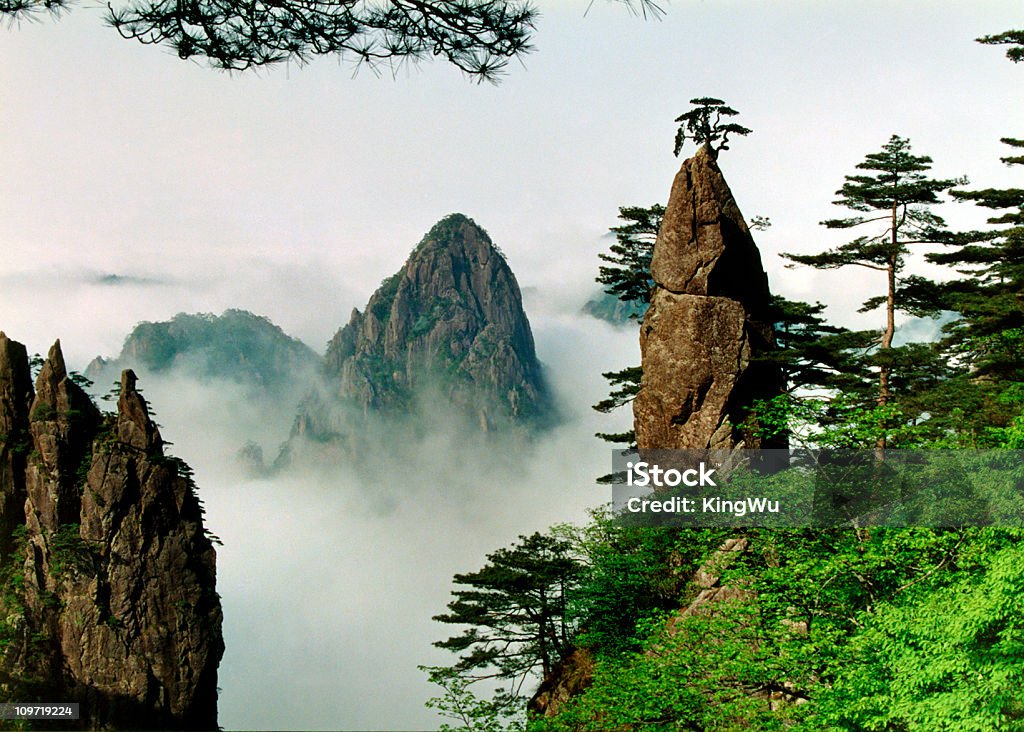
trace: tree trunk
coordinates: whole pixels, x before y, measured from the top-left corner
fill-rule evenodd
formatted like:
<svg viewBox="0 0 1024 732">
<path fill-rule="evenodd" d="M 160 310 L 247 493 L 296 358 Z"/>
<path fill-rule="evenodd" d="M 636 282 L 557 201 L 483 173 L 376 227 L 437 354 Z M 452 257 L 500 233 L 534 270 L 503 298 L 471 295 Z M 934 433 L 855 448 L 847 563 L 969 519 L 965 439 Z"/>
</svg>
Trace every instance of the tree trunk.
<svg viewBox="0 0 1024 732">
<path fill-rule="evenodd" d="M 887 264 L 886 324 L 880 343 L 880 350 L 891 350 L 895 332 L 896 271 L 899 259 L 897 218 L 898 206 L 895 200 L 892 207 L 891 232 L 891 242 L 892 250 L 889 256 Z M 890 383 L 891 368 L 884 364 L 880 367 L 878 405 L 884 407 L 889 401 L 891 396 Z M 879 459 L 883 459 L 887 441 L 883 426 L 882 432 L 876 443 L 876 452 Z"/>
</svg>

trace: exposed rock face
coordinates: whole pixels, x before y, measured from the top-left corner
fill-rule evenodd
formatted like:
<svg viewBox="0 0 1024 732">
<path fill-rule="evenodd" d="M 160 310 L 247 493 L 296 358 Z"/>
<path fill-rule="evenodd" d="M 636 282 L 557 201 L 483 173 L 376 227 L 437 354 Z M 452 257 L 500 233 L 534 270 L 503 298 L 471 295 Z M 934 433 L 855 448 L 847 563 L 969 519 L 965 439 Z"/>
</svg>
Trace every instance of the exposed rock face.
<svg viewBox="0 0 1024 732">
<path fill-rule="evenodd" d="M 25 471 L 27 457 L 32 448 L 29 430 L 29 413 L 33 392 L 27 353 L 24 346 L 7 338 L 5 334 L 0 331 L 0 557 L 5 556 L 11 549 L 12 531 L 24 523 Z"/>
<path fill-rule="evenodd" d="M 417 409 L 417 400 L 437 392 L 486 429 L 506 421 L 520 422 L 542 416 L 548 410 L 544 382 L 516 278 L 484 230 L 462 214 L 452 214 L 436 224 L 411 254 L 401 271 L 386 280 L 369 301 L 364 311 L 353 310 L 349 321 L 330 341 L 325 358 L 325 374 L 338 400 L 355 406 L 359 411 L 401 414 Z"/>
<path fill-rule="evenodd" d="M 548 717 L 555 716 L 570 699 L 584 692 L 592 684 L 595 667 L 594 655 L 587 648 L 575 648 L 572 652 L 558 663 L 544 680 L 528 703 L 528 710 L 530 714 Z"/>
<path fill-rule="evenodd" d="M 673 633 L 681 621 L 688 616 L 699 614 L 713 610 L 716 604 L 736 600 L 745 600 L 753 597 L 753 593 L 748 589 L 722 584 L 721 575 L 736 558 L 747 551 L 750 541 L 742 535 L 726 539 L 707 559 L 691 579 L 691 585 L 696 595 L 687 607 L 672 617 L 667 624 L 667 632 Z"/>
<path fill-rule="evenodd" d="M 643 380 L 633 406 L 638 447 L 642 449 L 731 449 L 735 447 L 776 447 L 741 433 L 739 426 L 755 399 L 768 399 L 780 393 L 782 377 L 775 368 L 752 359 L 773 346 L 772 327 L 767 315 L 770 297 L 767 278 L 750 232 L 717 165 L 714 151 L 706 146 L 684 162 L 673 183 L 671 195 L 653 253 L 652 274 L 656 286 L 641 329 Z"/>
<path fill-rule="evenodd" d="M 32 390 L 25 348 L 0 334 L 0 424 L 7 430 L 0 438 L 0 492 L 4 513 L 0 537 L 6 547 L 0 566 L 7 587 L 0 599 L 0 690 L 7 699 L 81 702 L 81 728 L 217 729 L 217 669 L 223 650 L 220 601 L 215 591 L 215 551 L 203 527 L 202 512 L 188 469 L 180 460 L 164 456 L 163 443 L 131 371 L 124 371 L 116 415 L 103 415 L 67 374 L 58 341 L 51 349 Z"/>
<path fill-rule="evenodd" d="M 739 427 L 753 402 L 780 394 L 782 379 L 776 368 L 754 358 L 772 347 L 774 340 L 769 315 L 770 291 L 759 253 L 710 147 L 705 146 L 684 162 L 673 183 L 670 198 L 654 248 L 651 267 L 655 288 L 641 327 L 642 383 L 634 404 L 634 426 L 639 450 L 731 450 L 738 447 L 765 448 L 785 446 L 744 434 Z M 731 536 L 698 568 L 690 583 L 697 596 L 668 622 L 669 634 L 688 616 L 712 612 L 724 602 L 750 599 L 749 590 L 721 584 L 721 570 L 747 550 L 747 538 Z M 530 703 L 533 712 L 549 716 L 559 713 L 568 698 L 583 691 L 592 681 L 592 662 L 578 649 L 547 677 Z"/>
</svg>

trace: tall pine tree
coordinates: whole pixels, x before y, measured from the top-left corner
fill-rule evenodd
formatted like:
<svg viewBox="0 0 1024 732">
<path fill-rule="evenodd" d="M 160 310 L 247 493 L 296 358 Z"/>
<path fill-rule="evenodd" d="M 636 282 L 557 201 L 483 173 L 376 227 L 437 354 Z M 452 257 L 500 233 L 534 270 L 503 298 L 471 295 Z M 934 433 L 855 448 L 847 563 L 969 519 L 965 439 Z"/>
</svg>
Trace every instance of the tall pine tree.
<svg viewBox="0 0 1024 732">
<path fill-rule="evenodd" d="M 931 168 L 932 158 L 912 154 L 909 140 L 893 135 L 879 152 L 869 154 L 856 167 L 866 173 L 846 176 L 835 203 L 854 212 L 853 216 L 822 221 L 829 229 L 875 229 L 839 246 L 813 255 L 784 254 L 790 261 L 822 269 L 861 267 L 881 273 L 884 277 L 881 293 L 864 302 L 860 312 L 868 312 L 882 308 L 885 324 L 865 362 L 873 367 L 877 378 L 871 394 L 863 393 L 863 399 L 872 401 L 884 412 L 893 401 L 897 390 L 911 391 L 906 377 L 912 360 L 919 366 L 923 353 L 921 348 L 893 349 L 897 312 L 922 314 L 922 303 L 912 292 L 929 287 L 924 279 L 902 275 L 913 245 L 948 242 L 944 221 L 931 208 L 940 202 L 939 195 L 966 180 L 928 178 L 925 173 Z M 884 449 L 887 443 L 886 429 L 883 424 L 875 441 L 877 448 Z M 905 373 L 893 375 L 903 367 Z"/>
</svg>

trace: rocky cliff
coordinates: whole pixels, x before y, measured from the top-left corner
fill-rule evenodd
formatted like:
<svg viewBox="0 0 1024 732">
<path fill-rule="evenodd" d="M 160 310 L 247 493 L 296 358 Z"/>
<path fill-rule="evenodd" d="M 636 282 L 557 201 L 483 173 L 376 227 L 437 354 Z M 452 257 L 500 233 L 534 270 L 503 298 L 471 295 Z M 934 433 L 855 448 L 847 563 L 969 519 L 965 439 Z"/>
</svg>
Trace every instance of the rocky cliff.
<svg viewBox="0 0 1024 732">
<path fill-rule="evenodd" d="M 363 311 L 353 310 L 349 321 L 328 344 L 324 369 L 334 397 L 364 413 L 404 414 L 417 411 L 424 399 L 437 395 L 487 430 L 504 422 L 524 422 L 544 416 L 549 410 L 546 389 L 516 277 L 485 231 L 462 214 L 452 214 L 435 225 L 414 250 L 401 270 L 383 282 Z"/>
<path fill-rule="evenodd" d="M 759 253 L 710 147 L 705 146 L 683 163 L 674 181 L 662 225 L 655 244 L 651 267 L 655 286 L 641 329 L 643 379 L 633 407 L 637 443 L 641 449 L 730 449 L 736 447 L 777 447 L 744 433 L 740 425 L 757 399 L 769 399 L 780 392 L 783 379 L 775 367 L 754 358 L 774 346 L 769 311 L 770 292 Z"/>
<path fill-rule="evenodd" d="M 67 373 L 58 341 L 50 350 L 33 387 L 25 348 L 0 332 L 0 571 L 3 575 L 0 615 L 0 693 L 5 701 L 76 701 L 82 705 L 79 727 L 87 729 L 217 729 L 217 669 L 223 650 L 220 601 L 215 589 L 215 551 L 203 525 L 202 510 L 186 464 L 163 453 L 163 442 L 130 370 L 122 374 L 116 414 L 102 414 Z"/>
</svg>

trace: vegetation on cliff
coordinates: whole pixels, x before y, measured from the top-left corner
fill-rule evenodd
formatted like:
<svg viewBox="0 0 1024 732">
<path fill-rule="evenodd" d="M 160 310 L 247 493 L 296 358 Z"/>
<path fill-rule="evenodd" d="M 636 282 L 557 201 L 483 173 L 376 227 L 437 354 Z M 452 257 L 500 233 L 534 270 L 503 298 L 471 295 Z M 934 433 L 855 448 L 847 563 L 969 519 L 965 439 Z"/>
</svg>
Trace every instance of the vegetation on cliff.
<svg viewBox="0 0 1024 732">
<path fill-rule="evenodd" d="M 106 383 L 108 377 L 128 368 L 150 373 L 163 373 L 176 369 L 201 380 L 222 379 L 238 383 L 257 393 L 278 397 L 294 388 L 304 374 L 312 374 L 320 364 L 320 357 L 305 344 L 289 336 L 268 319 L 243 310 L 229 309 L 220 315 L 179 313 L 167 321 L 138 323 L 125 339 L 120 355 L 114 360 L 95 359 L 86 370 L 86 375 L 100 383 Z"/>
<path fill-rule="evenodd" d="M 543 732 L 590 730 L 870 730 L 1024 730 L 1024 570 L 1021 529 L 958 525 L 943 528 L 842 527 L 787 529 L 659 529 L 622 526 L 599 514 L 589 526 L 552 528 L 550 536 L 568 540 L 567 554 L 577 563 L 563 606 L 572 641 L 527 705 L 529 715 L 508 727 Z M 756 357 L 781 369 L 785 381 L 776 397 L 743 398 L 748 419 L 739 429 L 819 447 L 860 448 L 882 460 L 892 447 L 929 451 L 952 448 L 1018 450 L 1024 445 L 1024 382 L 1021 378 L 1024 273 L 1019 264 L 1024 202 L 1019 189 L 953 190 L 952 195 L 998 211 L 984 232 L 947 233 L 929 208 L 952 183 L 921 178 L 930 160 L 910 155 L 908 141 L 894 136 L 880 154 L 869 155 L 865 166 L 884 163 L 888 192 L 900 192 L 901 176 L 909 170 L 909 196 L 858 200 L 886 186 L 873 179 L 853 176 L 840 192 L 840 202 L 867 216 L 878 210 L 890 228 L 829 252 L 793 259 L 825 267 L 862 263 L 879 269 L 887 287 L 864 308 L 881 312 L 885 327 L 877 332 L 852 333 L 828 321 L 822 306 L 775 297 L 769 305 L 775 344 Z M 894 346 L 892 313 L 901 306 L 914 314 L 954 313 L 935 342 Z M 927 281 L 916 266 L 926 258 L 909 247 L 920 238 L 949 248 L 931 250 L 926 259 L 949 267 L 945 277 Z M 601 406 L 612 410 L 636 395 L 637 373 L 629 384 Z M 678 255 L 660 275 L 656 252 L 654 279 L 671 288 Z M 1019 458 L 1004 475 L 1020 494 Z M 661 447 L 656 431 L 640 438 L 640 448 Z M 642 386 L 667 374 L 645 372 L 655 363 L 645 359 Z M 901 238 L 910 224 L 922 226 L 921 236 Z M 839 221 L 839 229 L 862 224 L 860 217 Z M 693 276 L 674 278 L 687 293 Z M 700 339 L 683 327 L 676 338 Z M 1004 161 L 1016 166 L 1024 161 L 1012 155 Z"/>
</svg>

